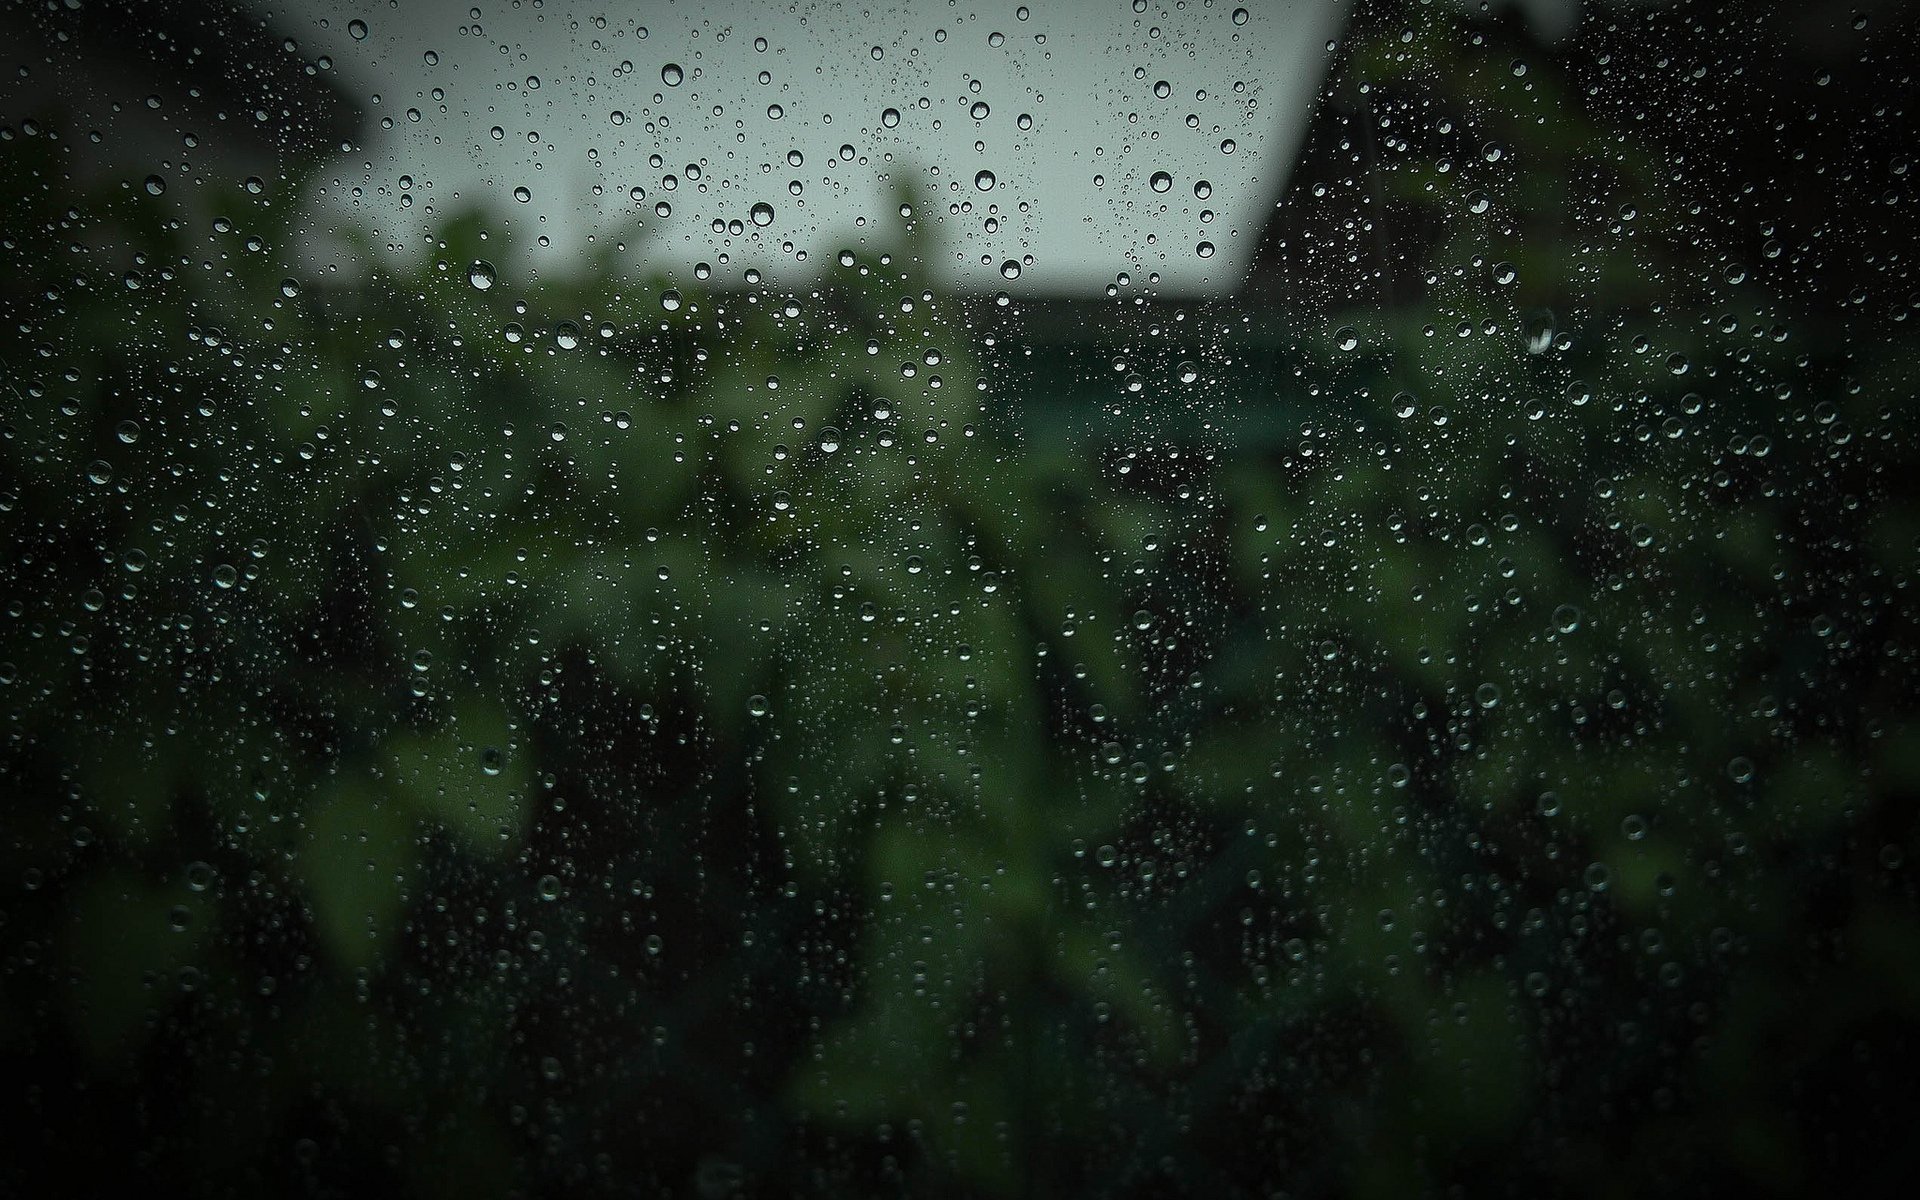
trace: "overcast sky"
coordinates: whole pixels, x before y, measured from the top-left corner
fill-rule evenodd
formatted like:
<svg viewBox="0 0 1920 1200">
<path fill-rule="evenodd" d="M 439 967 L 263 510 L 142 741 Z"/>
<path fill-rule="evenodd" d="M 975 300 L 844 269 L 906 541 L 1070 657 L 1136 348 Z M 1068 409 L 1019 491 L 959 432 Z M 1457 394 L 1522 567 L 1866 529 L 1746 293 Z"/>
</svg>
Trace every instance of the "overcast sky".
<svg viewBox="0 0 1920 1200">
<path fill-rule="evenodd" d="M 839 251 L 890 245 L 899 226 L 895 190 L 909 186 L 950 279 L 988 290 L 1083 295 L 1129 271 L 1141 284 L 1158 271 L 1162 293 L 1218 292 L 1237 284 L 1297 150 L 1346 8 L 1345 0 L 1030 0 L 1020 3 L 772 4 L 735 0 L 591 7 L 559 1 L 429 0 L 396 6 L 328 1 L 283 14 L 307 53 L 323 53 L 371 116 L 364 144 L 329 169 L 329 198 L 388 241 L 418 250 L 445 214 L 476 204 L 520 247 L 550 238 L 539 269 L 560 271 L 589 235 L 628 238 L 646 264 L 678 273 L 706 261 L 722 283 L 755 266 L 774 280 L 804 276 Z"/>
</svg>

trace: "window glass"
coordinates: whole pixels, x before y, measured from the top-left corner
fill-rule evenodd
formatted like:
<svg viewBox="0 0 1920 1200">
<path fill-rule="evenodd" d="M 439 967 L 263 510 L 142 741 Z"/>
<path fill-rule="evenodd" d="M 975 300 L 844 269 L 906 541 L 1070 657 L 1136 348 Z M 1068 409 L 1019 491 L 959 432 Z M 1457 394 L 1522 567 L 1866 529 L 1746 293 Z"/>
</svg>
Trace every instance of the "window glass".
<svg viewBox="0 0 1920 1200">
<path fill-rule="evenodd" d="M 1893 1192 L 1904 1177 L 1920 1048 L 1920 912 L 1912 873 L 1920 761 L 1916 49 L 1914 5 L 1596 0 L 1038 0 L 938 5 L 34 0 L 0 9 L 0 1029 L 9 1193 L 380 1196 L 1411 1196 Z"/>
</svg>

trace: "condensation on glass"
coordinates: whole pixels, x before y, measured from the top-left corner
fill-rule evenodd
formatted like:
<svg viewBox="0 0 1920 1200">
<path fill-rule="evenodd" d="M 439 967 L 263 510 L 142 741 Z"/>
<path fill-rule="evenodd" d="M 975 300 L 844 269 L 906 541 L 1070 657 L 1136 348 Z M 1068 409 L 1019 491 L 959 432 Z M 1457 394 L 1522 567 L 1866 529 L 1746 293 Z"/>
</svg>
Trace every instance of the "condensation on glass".
<svg viewBox="0 0 1920 1200">
<path fill-rule="evenodd" d="M 1915 388 L 1920 376 L 1913 4 L 1211 0 L 846 5 L 26 0 L 0 11 L 0 1034 L 8 1194 L 1288 1197 L 1892 1192 L 1900 1185 L 1920 1055 L 1920 920 L 1911 861 L 1920 796 Z"/>
</svg>

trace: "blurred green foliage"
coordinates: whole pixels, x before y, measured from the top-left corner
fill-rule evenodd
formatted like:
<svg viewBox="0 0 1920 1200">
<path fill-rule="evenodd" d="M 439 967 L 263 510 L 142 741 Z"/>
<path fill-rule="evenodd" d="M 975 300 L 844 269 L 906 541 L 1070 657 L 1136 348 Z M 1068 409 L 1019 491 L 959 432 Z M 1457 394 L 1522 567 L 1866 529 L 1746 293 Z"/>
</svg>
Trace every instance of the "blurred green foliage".
<svg viewBox="0 0 1920 1200">
<path fill-rule="evenodd" d="M 1735 260 L 1692 172 L 1595 78 L 1669 78 L 1591 45 L 1548 52 L 1513 25 L 1412 6 L 1359 21 L 1328 94 L 1319 140 L 1262 261 L 1284 294 L 1270 304 L 1091 301 L 1043 323 L 1035 305 L 937 293 L 926 277 L 939 223 L 923 210 L 800 293 L 633 278 L 616 245 L 564 278 L 517 277 L 482 215 L 452 218 L 418 265 L 361 246 L 362 281 L 287 277 L 307 177 L 210 198 L 217 226 L 135 186 L 85 192 L 65 176 L 62 128 L 9 131 L 0 338 L 6 817 L 0 1046 L 12 1078 L 6 1124 L 80 1184 L 201 1193 L 1031 1195 L 1785 1192 L 1899 1178 L 1920 1000 L 1915 892 L 1914 482 L 1911 183 L 1899 156 L 1856 161 L 1860 230 L 1827 251 L 1783 191 L 1757 258 Z M 1822 275 L 1804 262 L 1851 248 L 1863 261 Z M 466 278 L 479 259 L 502 264 L 488 291 Z M 9 1164 L 15 1189 L 49 1163 Z"/>
</svg>

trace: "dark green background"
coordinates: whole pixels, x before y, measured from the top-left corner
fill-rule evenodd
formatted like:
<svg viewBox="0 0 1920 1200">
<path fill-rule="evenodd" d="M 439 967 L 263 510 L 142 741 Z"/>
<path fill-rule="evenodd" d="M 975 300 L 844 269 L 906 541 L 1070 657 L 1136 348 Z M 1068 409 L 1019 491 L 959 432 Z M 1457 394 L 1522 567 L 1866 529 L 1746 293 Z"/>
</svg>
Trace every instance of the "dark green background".
<svg viewBox="0 0 1920 1200">
<path fill-rule="evenodd" d="M 931 202 L 808 291 L 686 290 L 676 312 L 616 257 L 570 281 L 466 282 L 471 261 L 508 258 L 480 215 L 452 215 L 418 271 L 365 246 L 370 281 L 299 278 L 281 264 L 319 160 L 282 148 L 283 177 L 144 190 L 145 165 L 95 187 L 70 165 L 88 131 L 51 105 L 0 129 L 0 539 L 0 779 L 0 1125 L 11 1135 L 0 1183 L 16 1194 L 1253 1195 L 1885 1193 L 1906 1185 L 1920 1053 L 1920 911 L 1916 911 L 1916 325 L 1913 19 L 1737 4 L 1595 7 L 1568 41 L 1540 46 L 1517 19 L 1432 4 L 1367 5 L 1343 38 L 1305 153 L 1243 292 L 1231 299 L 1033 302 L 922 292 L 943 231 Z"/>
</svg>

